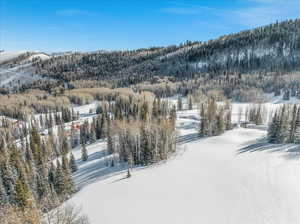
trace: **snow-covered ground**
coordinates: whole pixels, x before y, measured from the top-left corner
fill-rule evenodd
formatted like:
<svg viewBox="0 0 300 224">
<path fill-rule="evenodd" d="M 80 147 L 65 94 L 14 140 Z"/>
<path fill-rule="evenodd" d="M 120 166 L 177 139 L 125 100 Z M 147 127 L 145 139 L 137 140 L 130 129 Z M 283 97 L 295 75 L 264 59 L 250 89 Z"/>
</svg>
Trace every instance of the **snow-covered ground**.
<svg viewBox="0 0 300 224">
<path fill-rule="evenodd" d="M 87 162 L 81 162 L 79 148 L 74 152 L 79 164 L 79 169 L 74 175 L 75 182 L 82 189 L 71 198 L 70 202 L 82 207 L 83 213 L 87 214 L 92 224 L 104 223 L 109 224 L 121 223 L 142 224 L 162 223 L 217 224 L 223 223 L 234 224 L 300 224 L 299 206 L 300 200 L 300 164 L 298 160 L 300 153 L 299 147 L 284 145 L 271 145 L 263 142 L 266 132 L 262 130 L 237 128 L 220 136 L 208 138 L 198 138 L 197 132 L 198 122 L 198 114 L 195 110 L 179 112 L 177 126 L 180 133 L 178 140 L 178 152 L 168 161 L 146 168 L 138 168 L 132 171 L 132 177 L 126 180 L 126 168 L 121 166 L 113 169 L 105 167 L 105 142 L 99 142 L 87 147 L 90 156 Z"/>
<path fill-rule="evenodd" d="M 12 51 L 6 52 L 8 51 L 2 51 L 4 52 L 0 52 L 0 63 L 1 63 L 12 60 L 16 58 L 25 53 L 27 52 L 25 51 Z"/>
<path fill-rule="evenodd" d="M 18 60 L 16 64 L 8 66 L 4 65 L 5 66 L 0 66 L 0 87 L 4 87 L 9 88 L 19 87 L 20 85 L 25 84 L 31 83 L 37 80 L 46 79 L 36 74 L 35 74 L 34 70 L 31 65 L 32 65 L 32 60 L 38 58 L 42 60 L 46 60 L 51 57 L 43 53 L 37 52 L 30 52 L 30 56 L 26 57 L 22 60 Z M 5 52 L 0 52 L 0 65 L 3 63 L 9 63 L 28 52 L 22 51 L 13 52 L 9 52 L 3 51 Z"/>
</svg>

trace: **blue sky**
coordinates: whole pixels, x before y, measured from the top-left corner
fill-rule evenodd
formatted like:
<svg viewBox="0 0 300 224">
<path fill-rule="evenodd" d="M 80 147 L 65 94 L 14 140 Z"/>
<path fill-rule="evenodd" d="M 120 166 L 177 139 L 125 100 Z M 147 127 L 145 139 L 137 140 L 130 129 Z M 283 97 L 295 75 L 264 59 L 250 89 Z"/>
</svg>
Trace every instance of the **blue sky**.
<svg viewBox="0 0 300 224">
<path fill-rule="evenodd" d="M 205 41 L 222 35 L 247 29 L 273 22 L 300 17 L 300 0 L 173 0 L 90 0 L 0 0 L 0 49 L 11 50 L 37 50 L 49 52 L 75 50 L 83 51 L 127 49 L 131 49 L 154 46 L 163 46 L 182 43 L 187 40 L 196 40 Z"/>
</svg>

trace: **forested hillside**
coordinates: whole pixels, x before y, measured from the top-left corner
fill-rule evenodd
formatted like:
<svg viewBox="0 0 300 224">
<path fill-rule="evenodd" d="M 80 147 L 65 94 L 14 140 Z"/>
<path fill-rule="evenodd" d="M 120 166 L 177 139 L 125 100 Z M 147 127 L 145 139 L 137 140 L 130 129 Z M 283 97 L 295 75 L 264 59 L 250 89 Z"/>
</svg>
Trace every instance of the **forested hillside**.
<svg viewBox="0 0 300 224">
<path fill-rule="evenodd" d="M 300 20 L 291 20 L 280 23 L 277 23 L 255 29 L 221 37 L 217 39 L 206 42 L 187 42 L 179 46 L 173 46 L 156 48 L 142 49 L 131 51 L 123 51 L 84 53 L 75 53 L 53 58 L 49 60 L 36 62 L 34 65 L 36 68 L 36 73 L 67 82 L 84 79 L 85 80 L 98 80 L 112 82 L 114 86 L 126 86 L 139 83 L 145 81 L 156 81 L 155 77 L 168 77 L 172 80 L 180 81 L 197 77 L 202 75 L 208 73 L 213 77 L 228 73 L 238 74 L 266 72 L 280 72 L 284 73 L 297 70 L 300 65 L 299 59 L 300 41 Z"/>
</svg>

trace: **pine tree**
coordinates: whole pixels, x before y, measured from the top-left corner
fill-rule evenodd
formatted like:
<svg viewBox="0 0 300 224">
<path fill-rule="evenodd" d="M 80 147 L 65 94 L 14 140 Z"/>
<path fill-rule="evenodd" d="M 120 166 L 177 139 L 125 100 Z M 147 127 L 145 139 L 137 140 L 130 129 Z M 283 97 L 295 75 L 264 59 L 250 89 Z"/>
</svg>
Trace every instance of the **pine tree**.
<svg viewBox="0 0 300 224">
<path fill-rule="evenodd" d="M 69 168 L 69 163 L 68 159 L 66 155 L 63 155 L 62 158 L 62 169 L 64 170 L 68 170 Z"/>
<path fill-rule="evenodd" d="M 294 143 L 295 141 L 295 131 L 296 127 L 297 111 L 297 105 L 294 105 L 292 112 L 292 119 L 291 119 L 289 127 L 290 127 L 289 130 L 289 137 L 288 142 L 290 143 Z"/>
<path fill-rule="evenodd" d="M 61 147 L 61 153 L 62 155 L 66 155 L 70 150 L 70 149 L 67 138 L 63 132 Z"/>
<path fill-rule="evenodd" d="M 87 149 L 86 148 L 85 144 L 82 145 L 81 155 L 82 161 L 87 161 L 88 157 Z"/>
<path fill-rule="evenodd" d="M 272 119 L 270 126 L 269 124 L 268 133 L 268 141 L 271 143 L 277 143 L 280 129 L 279 128 L 280 124 L 277 112 L 276 112 Z"/>
<path fill-rule="evenodd" d="M 149 117 L 149 107 L 147 102 L 143 102 L 141 107 L 140 114 L 140 119 L 143 121 L 147 121 Z"/>
<path fill-rule="evenodd" d="M 113 154 L 114 152 L 114 146 L 112 132 L 111 121 L 108 117 L 107 122 L 107 151 L 109 155 Z"/>
<path fill-rule="evenodd" d="M 143 156 L 143 163 L 146 165 L 150 164 L 151 162 L 152 157 L 151 152 L 151 146 L 149 141 L 149 137 L 147 132 L 145 124 L 143 124 L 141 128 L 141 149 Z"/>
<path fill-rule="evenodd" d="M 30 148 L 32 152 L 34 160 L 37 165 L 39 165 L 43 163 L 43 158 L 41 150 L 42 143 L 40 137 L 39 133 L 38 133 L 37 129 L 33 124 L 30 136 Z"/>
<path fill-rule="evenodd" d="M 225 119 L 225 130 L 230 130 L 232 129 L 232 125 L 231 121 L 232 117 L 232 113 L 231 108 L 227 111 Z"/>
<path fill-rule="evenodd" d="M 189 96 L 188 99 L 188 106 L 189 110 L 192 110 L 193 108 L 193 103 L 192 96 Z"/>
<path fill-rule="evenodd" d="M 2 182 L 6 193 L 11 203 L 12 202 L 14 201 L 15 189 L 15 179 L 13 173 L 12 168 L 7 160 L 1 163 L 2 178 L 3 182 Z"/>
<path fill-rule="evenodd" d="M 221 113 L 218 115 L 217 114 L 216 121 L 217 119 L 216 123 L 216 127 L 215 131 L 216 133 L 214 134 L 219 135 L 223 133 L 224 133 L 225 127 L 223 117 L 223 112 L 219 112 Z"/>
<path fill-rule="evenodd" d="M 255 119 L 255 124 L 257 125 L 261 125 L 263 123 L 262 120 L 262 111 L 261 106 L 259 106 L 256 112 Z"/>
<path fill-rule="evenodd" d="M 205 106 L 202 102 L 201 106 L 200 117 L 201 122 L 200 120 L 200 125 L 199 134 L 202 136 L 207 136 L 208 134 L 208 122 L 205 109 Z"/>
<path fill-rule="evenodd" d="M 177 101 L 177 110 L 180 111 L 184 108 L 183 107 L 182 99 L 180 96 Z"/>
<path fill-rule="evenodd" d="M 44 176 L 40 174 L 37 174 L 36 181 L 37 181 L 36 188 L 36 193 L 38 197 L 38 200 L 41 201 L 50 196 L 50 187 L 47 181 L 47 178 Z"/>
<path fill-rule="evenodd" d="M 19 207 L 24 208 L 29 207 L 30 203 L 30 193 L 28 187 L 22 179 L 18 179 L 20 180 L 17 180 L 15 188 L 16 189 L 15 198 L 16 203 Z"/>
<path fill-rule="evenodd" d="M 285 143 L 288 138 L 288 129 L 289 131 L 288 122 L 288 118 L 287 107 L 284 105 L 281 111 L 280 117 L 279 128 L 279 134 L 277 140 L 278 143 Z"/>
<path fill-rule="evenodd" d="M 130 178 L 131 176 L 131 174 L 129 168 L 127 171 L 127 176 L 125 177 Z"/>
<path fill-rule="evenodd" d="M 55 176 L 54 187 L 55 190 L 58 195 L 62 194 L 64 187 L 64 178 L 63 173 L 59 160 L 57 160 L 56 165 L 55 175 L 53 176 Z"/>
<path fill-rule="evenodd" d="M 60 198 L 65 199 L 69 197 L 74 191 L 74 184 L 71 177 L 69 170 L 70 169 L 63 170 L 59 162 L 60 161 L 57 161 L 57 165 L 55 177 L 55 183 L 54 188 L 57 194 Z"/>
<path fill-rule="evenodd" d="M 76 172 L 78 169 L 74 155 L 71 153 L 70 158 L 69 167 L 72 173 Z"/>
<path fill-rule="evenodd" d="M 300 108 L 298 108 L 297 113 L 295 124 L 294 139 L 293 143 L 295 143 L 300 144 Z"/>
<path fill-rule="evenodd" d="M 48 182 L 52 185 L 56 184 L 55 183 L 55 175 L 56 171 L 53 163 L 51 161 L 50 168 L 48 174 Z"/>
<path fill-rule="evenodd" d="M 95 128 L 94 121 L 92 125 L 91 124 L 90 133 L 90 141 L 91 143 L 95 143 L 96 141 L 96 130 L 95 132 L 96 126 Z"/>
<path fill-rule="evenodd" d="M 2 179 L 1 170 L 0 172 L 0 207 L 1 207 L 8 203 L 8 197 L 6 193 L 5 188 L 4 188 Z"/>
</svg>

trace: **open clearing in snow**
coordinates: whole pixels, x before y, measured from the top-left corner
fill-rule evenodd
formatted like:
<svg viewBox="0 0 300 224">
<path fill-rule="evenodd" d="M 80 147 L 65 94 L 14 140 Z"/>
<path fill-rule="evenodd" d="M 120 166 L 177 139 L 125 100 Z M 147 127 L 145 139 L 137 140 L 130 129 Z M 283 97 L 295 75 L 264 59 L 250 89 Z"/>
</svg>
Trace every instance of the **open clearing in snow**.
<svg viewBox="0 0 300 224">
<path fill-rule="evenodd" d="M 131 178 L 126 179 L 126 169 L 117 169 L 111 172 L 104 168 L 105 143 L 101 142 L 87 147 L 91 158 L 85 163 L 79 161 L 79 170 L 74 176 L 76 182 L 82 189 L 71 198 L 70 202 L 82 206 L 83 212 L 88 215 L 92 224 L 102 223 L 107 224 L 125 223 L 138 224 L 168 223 L 172 224 L 193 223 L 218 224 L 222 223 L 237 224 L 265 224 L 300 224 L 299 206 L 300 198 L 300 164 L 297 158 L 298 152 L 289 152 L 283 147 L 277 147 L 275 151 L 271 146 L 265 147 L 260 142 L 267 132 L 260 130 L 238 128 L 227 132 L 221 136 L 199 139 L 197 135 L 198 120 L 193 111 L 179 112 L 178 127 L 180 134 L 178 141 L 178 153 L 166 162 L 146 168 L 138 168 L 133 171 Z M 76 151 L 74 156 L 80 160 L 80 152 Z"/>
</svg>

